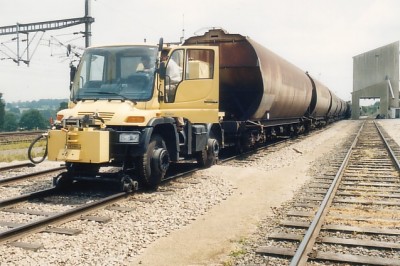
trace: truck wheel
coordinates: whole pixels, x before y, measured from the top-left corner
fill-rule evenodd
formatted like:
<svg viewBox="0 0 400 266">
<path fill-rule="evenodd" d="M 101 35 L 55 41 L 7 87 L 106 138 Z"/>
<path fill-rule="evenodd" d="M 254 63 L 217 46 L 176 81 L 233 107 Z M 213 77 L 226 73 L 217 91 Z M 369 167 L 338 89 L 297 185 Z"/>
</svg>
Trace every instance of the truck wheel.
<svg viewBox="0 0 400 266">
<path fill-rule="evenodd" d="M 196 158 L 197 162 L 200 167 L 208 168 L 212 166 L 215 162 L 218 156 L 219 150 L 219 144 L 217 140 L 211 137 L 208 141 L 207 146 L 206 148 L 196 154 Z"/>
<path fill-rule="evenodd" d="M 157 135 L 152 135 L 148 148 L 145 154 L 139 157 L 137 162 L 137 166 L 139 178 L 143 186 L 148 189 L 157 189 L 167 170 L 169 166 L 170 158 L 164 141 L 161 136 Z"/>
</svg>

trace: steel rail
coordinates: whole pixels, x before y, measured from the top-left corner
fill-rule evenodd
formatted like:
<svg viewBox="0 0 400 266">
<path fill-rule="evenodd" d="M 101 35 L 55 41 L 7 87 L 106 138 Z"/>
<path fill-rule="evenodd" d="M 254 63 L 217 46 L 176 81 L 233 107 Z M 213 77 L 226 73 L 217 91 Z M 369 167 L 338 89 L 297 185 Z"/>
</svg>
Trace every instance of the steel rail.
<svg viewBox="0 0 400 266">
<path fill-rule="evenodd" d="M 14 132 L 0 132 L 0 137 L 7 136 L 19 136 L 32 135 L 36 135 L 41 134 L 46 132 L 44 131 L 18 131 Z"/>
<path fill-rule="evenodd" d="M 321 204 L 313 220 L 290 263 L 291 266 L 305 265 L 308 259 L 308 254 L 311 250 L 315 242 L 315 236 L 319 234 L 320 228 L 321 230 L 323 220 L 326 215 L 328 207 L 330 206 L 333 200 L 334 194 L 338 187 L 343 174 L 344 170 L 348 163 L 351 154 L 358 141 L 359 137 L 364 126 L 365 122 L 363 122 L 355 138 L 344 159 L 330 187 Z"/>
<path fill-rule="evenodd" d="M 1 172 L 9 170 L 21 168 L 26 167 L 32 167 L 36 166 L 34 164 L 29 162 L 30 163 L 24 163 L 12 165 L 7 166 L 3 167 L 0 167 L 0 172 Z"/>
<path fill-rule="evenodd" d="M 46 189 L 42 190 L 14 197 L 9 199 L 3 200 L 0 201 L 0 208 L 4 208 L 4 207 L 19 203 L 25 201 L 38 198 L 41 197 L 52 195 L 57 191 L 58 191 L 58 189 L 53 187 L 54 188 Z"/>
<path fill-rule="evenodd" d="M 89 213 L 96 210 L 115 202 L 116 201 L 128 196 L 131 193 L 121 192 L 104 198 L 100 200 L 83 205 L 76 208 L 71 209 L 64 212 L 47 217 L 25 225 L 19 226 L 7 231 L 0 233 L 0 243 L 10 242 L 18 239 L 24 235 L 42 231 L 45 228 L 50 224 L 63 223 L 67 222 L 81 216 L 83 214 Z"/>
<path fill-rule="evenodd" d="M 377 123 L 374 120 L 374 125 L 375 125 L 379 133 L 382 140 L 384 141 L 386 148 L 388 151 L 391 157 L 395 163 L 397 170 L 400 171 L 400 163 L 390 146 L 386 139 L 385 138 L 382 131 L 380 129 Z"/>
<path fill-rule="evenodd" d="M 253 149 L 251 149 L 239 154 L 235 154 L 235 155 L 220 159 L 219 161 L 223 163 L 224 162 L 226 162 L 237 159 L 241 157 L 250 156 L 256 154 L 261 151 L 267 150 L 268 148 L 272 148 L 278 145 L 278 144 L 282 144 L 291 140 L 295 140 L 292 138 L 281 138 L 283 139 L 275 140 L 274 142 L 262 145 Z"/>
<path fill-rule="evenodd" d="M 65 169 L 65 167 L 56 167 L 58 168 L 53 168 L 35 172 L 12 177 L 0 179 L 0 185 L 4 185 L 5 184 L 14 182 L 18 181 L 32 177 L 54 172 L 59 171 Z"/>
</svg>

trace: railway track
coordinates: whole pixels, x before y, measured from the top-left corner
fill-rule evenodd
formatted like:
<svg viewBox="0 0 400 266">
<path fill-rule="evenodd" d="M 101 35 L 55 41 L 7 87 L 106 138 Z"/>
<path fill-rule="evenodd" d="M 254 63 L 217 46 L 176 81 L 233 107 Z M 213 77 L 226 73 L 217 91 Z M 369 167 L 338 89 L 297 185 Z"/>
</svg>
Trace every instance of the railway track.
<svg viewBox="0 0 400 266">
<path fill-rule="evenodd" d="M 32 222 L 22 223 L 18 221 L 6 220 L 0 222 L 0 227 L 8 228 L 0 233 L 0 243 L 8 243 L 11 245 L 16 245 L 22 247 L 35 248 L 26 243 L 14 242 L 24 236 L 37 232 L 43 232 L 47 231 L 56 232 L 67 234 L 75 234 L 74 230 L 60 228 L 57 226 L 70 221 L 85 217 L 97 209 L 102 208 L 117 201 L 127 198 L 128 193 L 116 193 L 110 196 L 89 200 L 90 203 L 81 205 L 77 207 L 60 212 L 56 212 L 39 207 L 33 206 L 22 208 L 19 206 L 29 202 L 30 204 L 37 203 L 41 204 L 45 197 L 47 202 L 49 197 L 57 197 L 61 190 L 54 188 L 44 190 L 0 201 L 0 212 L 6 213 L 3 217 L 9 213 L 32 216 L 35 218 L 24 218 L 27 220 L 32 220 Z M 177 180 L 178 177 L 190 175 L 199 170 L 194 163 L 188 163 L 185 167 L 175 170 L 172 168 L 163 186 L 155 194 L 161 193 L 167 195 L 174 192 L 177 189 L 183 189 L 188 186 L 197 184 L 198 181 Z M 231 161 L 235 158 L 241 158 L 249 156 L 263 156 L 265 150 L 270 151 L 289 141 L 297 141 L 297 139 L 283 139 L 260 149 L 233 157 L 223 158 L 220 163 Z"/>
<path fill-rule="evenodd" d="M 98 198 L 98 193 L 93 197 L 89 195 L 77 196 L 79 198 L 83 197 L 87 198 L 86 202 L 76 207 L 57 212 L 47 210 L 39 206 L 36 207 L 35 204 L 41 205 L 45 202 L 51 202 L 51 197 L 71 197 L 75 195 L 62 195 L 70 191 L 75 192 L 74 188 L 70 188 L 65 191 L 61 188 L 52 187 L 54 188 L 46 189 L 0 201 L 0 212 L 4 218 L 9 213 L 32 216 L 34 218 L 24 218 L 30 222 L 24 223 L 7 220 L 0 221 L 0 226 L 7 229 L 0 231 L 0 243 L 6 243 L 15 246 L 30 249 L 37 249 L 41 247 L 34 244 L 16 241 L 24 236 L 38 232 L 49 232 L 73 235 L 79 233 L 74 230 L 66 228 L 61 228 L 56 226 L 77 219 L 90 219 L 95 221 L 105 219 L 101 217 L 91 216 L 88 215 L 98 209 L 103 208 L 116 202 L 126 198 L 133 193 L 122 192 L 118 192 Z M 192 174 L 199 169 L 192 165 L 187 166 L 185 170 L 178 173 L 170 174 L 164 182 L 164 186 L 158 193 L 167 193 L 171 189 L 176 189 L 178 185 L 186 182 L 177 182 L 177 184 L 167 184 L 173 180 Z M 24 204 L 29 204 L 30 206 L 24 208 L 19 207 Z M 179 185 L 180 189 L 185 188 Z M 188 181 L 191 185 L 193 181 Z"/>
<path fill-rule="evenodd" d="M 21 143 L 29 143 L 39 135 L 43 133 L 43 131 L 28 131 L 24 132 L 4 132 L 0 133 L 0 144 L 3 145 Z"/>
<path fill-rule="evenodd" d="M 4 171 L 14 170 L 27 167 L 32 167 L 36 166 L 32 163 L 23 163 L 19 164 L 11 165 L 8 166 L 0 167 L 0 172 L 6 172 Z"/>
<path fill-rule="evenodd" d="M 0 186 L 8 185 L 19 181 L 26 180 L 32 178 L 40 177 L 40 176 L 51 173 L 60 171 L 66 168 L 62 166 L 63 167 L 56 167 L 34 172 L 8 177 L 0 178 Z M 16 167 L 14 168 L 4 170 L 2 171 L 6 171 L 13 170 L 23 168 L 24 167 Z M 31 167 L 31 165 L 26 165 L 25 167 Z"/>
<path fill-rule="evenodd" d="M 19 205 L 30 202 L 42 202 L 44 197 L 47 201 L 52 202 L 51 197 L 55 197 L 60 196 L 60 191 L 56 188 L 52 188 L 5 200 L 0 202 L 1 212 L 25 215 L 36 217 L 41 217 L 38 219 L 25 218 L 32 221 L 25 223 L 21 223 L 10 221 L 4 221 L 0 222 L 0 227 L 6 227 L 7 229 L 0 232 L 0 243 L 10 243 L 16 246 L 33 248 L 31 247 L 33 246 L 26 243 L 18 242 L 12 243 L 12 242 L 26 235 L 41 231 L 65 234 L 77 234 L 76 230 L 73 230 L 65 228 L 56 227 L 57 223 L 61 224 L 74 219 L 87 219 L 96 220 L 96 217 L 83 216 L 87 214 L 121 199 L 126 197 L 129 193 L 116 193 L 102 197 L 96 200 L 91 199 L 86 202 L 75 207 L 60 211 L 54 211 L 50 212 L 45 210 L 41 210 L 30 207 L 29 208 L 13 207 L 18 204 Z M 52 224 L 51 228 L 47 227 Z"/>
<path fill-rule="evenodd" d="M 0 227 L 4 228 L 0 233 L 0 243 L 5 243 L 16 246 L 31 249 L 41 248 L 31 244 L 18 241 L 17 240 L 27 235 L 38 232 L 53 232 L 65 234 L 77 234 L 74 230 L 63 228 L 57 226 L 72 220 L 88 217 L 88 215 L 98 209 L 127 198 L 131 194 L 126 192 L 118 193 L 92 200 L 90 196 L 87 202 L 78 206 L 64 211 L 56 212 L 49 210 L 42 206 L 36 206 L 36 204 L 41 205 L 52 197 L 62 196 L 63 190 L 54 187 L 49 189 L 46 189 L 0 201 L 0 217 L 10 217 L 9 219 L 0 220 Z M 183 189 L 187 186 L 197 184 L 196 181 L 176 180 L 180 177 L 188 176 L 199 170 L 196 164 L 188 163 L 178 169 L 171 168 L 161 188 L 155 194 L 162 193 L 160 194 L 171 193 L 177 189 Z M 22 223 L 18 221 L 12 221 L 12 215 L 8 216 L 9 213 L 27 216 L 30 216 L 24 220 L 31 222 Z M 236 156 L 237 157 L 246 156 L 257 153 L 266 148 L 266 146 L 257 150 Z M 268 148 L 274 147 L 282 142 L 282 140 L 268 146 Z M 64 168 L 59 168 L 46 170 L 45 172 L 58 171 Z M 231 156 L 220 161 L 223 162 L 235 159 Z M 12 182 L 14 178 L 6 178 L 3 182 Z M 20 207 L 27 203 L 28 207 Z M 64 197 L 71 197 L 67 195 Z M 73 189 L 67 191 L 73 191 Z"/>
<path fill-rule="evenodd" d="M 373 121 L 366 121 L 361 128 L 349 150 L 345 155 L 342 163 L 334 163 L 332 170 L 327 172 L 323 177 L 316 179 L 303 194 L 301 201 L 295 204 L 292 210 L 288 211 L 285 218 L 280 221 L 280 225 L 268 236 L 267 245 L 258 247 L 256 251 L 259 255 L 272 257 L 291 258 L 290 265 L 304 265 L 308 263 L 321 263 L 325 265 L 341 265 L 358 264 L 381 265 L 400 265 L 400 185 L 398 155 L 399 149 L 392 140 L 388 140 L 388 136 L 383 137 L 382 132 Z M 338 168 L 334 173 L 333 168 Z"/>
</svg>

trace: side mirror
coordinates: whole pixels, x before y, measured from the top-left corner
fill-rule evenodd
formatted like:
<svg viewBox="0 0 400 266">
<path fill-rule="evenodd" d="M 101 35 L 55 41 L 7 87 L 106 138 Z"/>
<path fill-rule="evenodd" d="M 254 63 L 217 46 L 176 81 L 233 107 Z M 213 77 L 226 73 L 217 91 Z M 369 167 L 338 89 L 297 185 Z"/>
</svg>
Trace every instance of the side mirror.
<svg viewBox="0 0 400 266">
<path fill-rule="evenodd" d="M 160 79 L 164 80 L 166 76 L 166 66 L 165 62 L 161 61 L 163 62 L 160 62 L 159 73 Z"/>
<path fill-rule="evenodd" d="M 163 38 L 160 38 L 159 42 L 158 51 L 161 52 L 163 47 Z"/>
<path fill-rule="evenodd" d="M 74 80 L 77 69 L 72 63 L 70 66 L 70 89 L 71 91 L 73 80 Z"/>
</svg>

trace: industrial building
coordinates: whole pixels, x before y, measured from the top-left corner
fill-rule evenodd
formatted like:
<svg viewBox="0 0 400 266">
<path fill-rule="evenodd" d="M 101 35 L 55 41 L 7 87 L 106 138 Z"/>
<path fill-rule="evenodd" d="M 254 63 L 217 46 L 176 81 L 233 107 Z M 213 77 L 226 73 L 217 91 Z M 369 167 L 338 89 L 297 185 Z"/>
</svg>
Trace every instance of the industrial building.
<svg viewBox="0 0 400 266">
<path fill-rule="evenodd" d="M 379 117 L 384 118 L 400 118 L 399 97 L 399 41 L 387 45 L 367 52 L 353 57 L 353 81 L 352 104 L 352 119 L 358 119 L 360 115 L 360 99 L 380 99 Z"/>
</svg>

